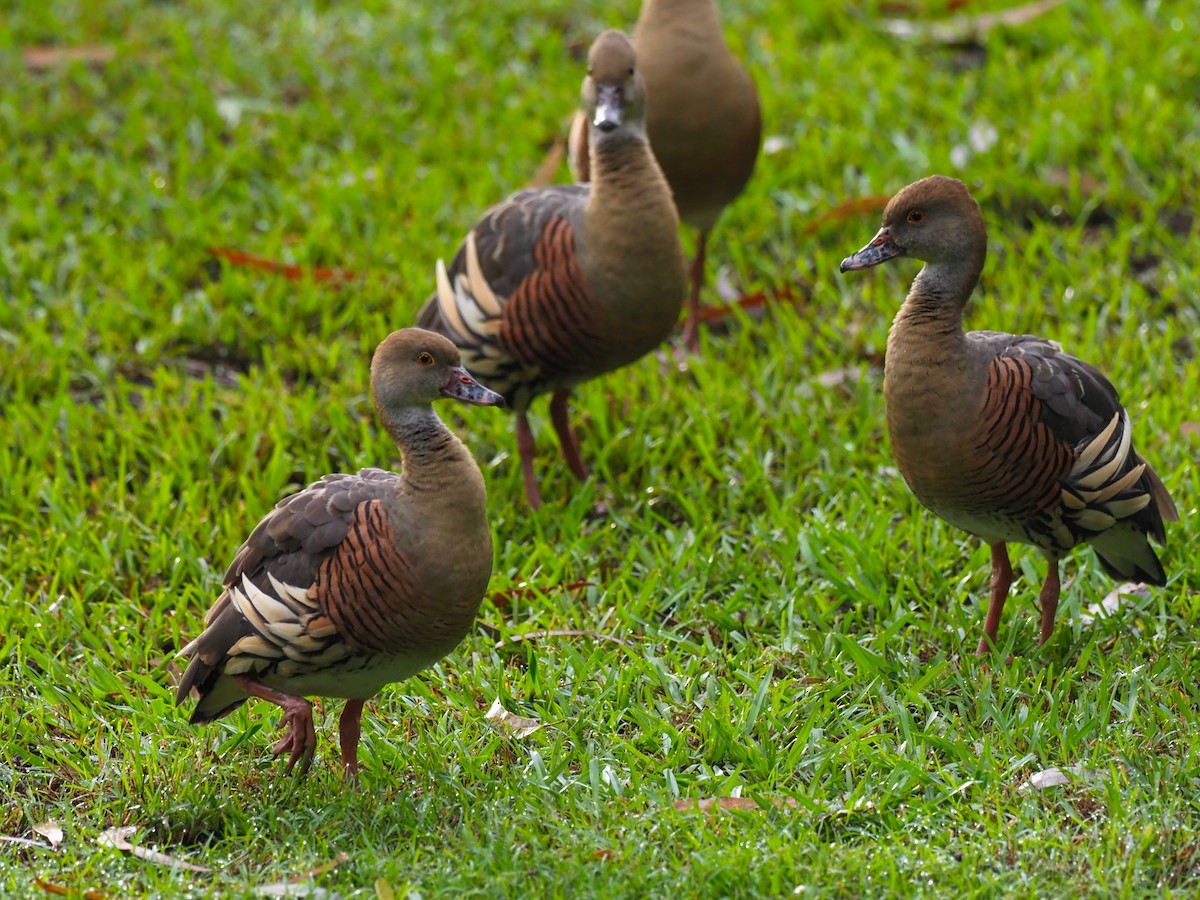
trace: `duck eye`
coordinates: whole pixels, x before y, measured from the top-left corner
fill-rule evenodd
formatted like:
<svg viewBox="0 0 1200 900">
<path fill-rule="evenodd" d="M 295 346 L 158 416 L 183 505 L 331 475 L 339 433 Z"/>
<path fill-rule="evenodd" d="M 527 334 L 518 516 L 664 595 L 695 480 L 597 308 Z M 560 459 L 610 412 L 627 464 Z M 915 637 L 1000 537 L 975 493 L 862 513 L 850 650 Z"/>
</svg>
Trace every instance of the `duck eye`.
<svg viewBox="0 0 1200 900">
<path fill-rule="evenodd" d="M 631 65 L 631 66 L 628 67 L 628 75 L 632 76 L 633 75 L 635 71 L 635 67 Z"/>
<path fill-rule="evenodd" d="M 423 366 L 431 366 L 434 362 L 434 357 L 429 352 L 421 352 L 417 357 L 418 363 Z"/>
<path fill-rule="evenodd" d="M 919 224 L 925 219 L 925 214 L 919 209 L 912 209 L 907 215 L 907 222 L 914 224 Z"/>
</svg>

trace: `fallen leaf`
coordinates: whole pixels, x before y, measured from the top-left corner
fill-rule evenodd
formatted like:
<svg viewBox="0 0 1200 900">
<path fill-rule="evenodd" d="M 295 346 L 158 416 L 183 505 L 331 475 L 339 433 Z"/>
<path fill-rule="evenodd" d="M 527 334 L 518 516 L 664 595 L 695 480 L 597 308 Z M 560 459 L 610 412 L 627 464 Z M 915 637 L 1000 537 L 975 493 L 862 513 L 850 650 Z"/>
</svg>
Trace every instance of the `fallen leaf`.
<svg viewBox="0 0 1200 900">
<path fill-rule="evenodd" d="M 1040 790 L 1082 782 L 1096 781 L 1104 777 L 1106 773 L 1102 770 L 1085 768 L 1077 764 L 1065 768 L 1053 767 L 1034 773 L 1029 780 L 1021 785 L 1019 790 L 1024 791 L 1031 789 Z"/>
<path fill-rule="evenodd" d="M 485 715 L 485 719 L 497 732 L 506 733 L 518 739 L 527 737 L 543 727 L 538 720 L 524 717 L 514 714 L 505 709 L 497 697 Z"/>
<path fill-rule="evenodd" d="M 551 590 L 560 590 L 568 592 L 582 589 L 587 587 L 596 586 L 596 582 L 586 581 L 578 581 L 547 588 L 530 585 L 523 583 L 515 587 L 500 591 L 493 592 L 489 598 L 495 606 L 506 606 L 514 599 L 540 595 L 544 596 Z"/>
<path fill-rule="evenodd" d="M 270 897 L 297 898 L 312 898 L 312 900 L 334 900 L 341 895 L 309 882 L 296 883 L 286 882 L 281 882 L 260 886 L 253 889 L 255 895 Z"/>
<path fill-rule="evenodd" d="M 550 630 L 514 635 L 507 639 L 499 642 L 495 645 L 494 649 L 498 650 L 507 645 L 512 645 L 526 641 L 539 640 L 555 637 L 589 637 L 596 640 L 603 640 L 619 644 L 627 648 L 632 649 L 629 642 L 616 636 L 585 630 L 563 629 L 565 630 Z"/>
<path fill-rule="evenodd" d="M 274 104 L 252 98 L 226 96 L 218 98 L 215 102 L 215 107 L 219 117 L 231 128 L 236 127 L 246 113 L 257 113 L 270 114 L 279 111 Z"/>
<path fill-rule="evenodd" d="M 715 291 L 720 299 L 727 304 L 735 302 L 745 293 L 741 286 L 735 282 L 736 274 L 729 265 L 721 265 L 718 270 L 714 283 Z"/>
<path fill-rule="evenodd" d="M 89 65 L 102 65 L 112 60 L 115 56 L 115 50 L 111 47 L 99 45 L 85 45 L 72 47 L 56 46 L 38 46 L 23 48 L 22 59 L 25 66 L 32 70 L 47 70 L 57 68 L 77 62 Z"/>
<path fill-rule="evenodd" d="M 224 260 L 235 267 L 245 267 L 280 275 L 288 280 L 300 280 L 308 278 L 320 283 L 330 283 L 336 286 L 354 280 L 359 276 L 349 270 L 321 267 L 307 268 L 294 264 L 287 264 L 255 256 L 233 248 L 217 247 L 210 247 L 209 251 L 212 255 Z"/>
<path fill-rule="evenodd" d="M 833 222 L 842 222 L 854 217 L 883 210 L 890 200 L 890 196 L 876 195 L 852 198 L 843 201 L 828 209 L 811 222 L 805 228 L 805 233 L 809 235 L 814 234 L 827 224 Z"/>
<path fill-rule="evenodd" d="M 1192 422 L 1185 422 L 1180 425 L 1180 433 L 1185 437 L 1193 438 L 1194 437 L 1200 437 L 1200 423 Z"/>
<path fill-rule="evenodd" d="M 616 852 L 610 849 L 603 849 L 595 851 L 593 854 L 593 858 L 597 860 L 606 861 L 616 858 Z"/>
<path fill-rule="evenodd" d="M 1078 186 L 1082 194 L 1089 196 L 1099 194 L 1105 194 L 1109 191 L 1107 184 L 1089 173 L 1061 167 L 1056 167 L 1046 172 L 1044 180 L 1053 186 L 1065 188 L 1071 188 L 1077 179 Z"/>
<path fill-rule="evenodd" d="M 315 878 L 328 872 L 350 860 L 350 855 L 343 852 L 329 862 L 310 870 L 302 875 L 293 876 L 290 880 L 294 883 Z"/>
<path fill-rule="evenodd" d="M 381 878 L 377 878 L 374 884 L 377 900 L 395 900 L 395 893 L 389 882 Z"/>
<path fill-rule="evenodd" d="M 200 873 L 211 873 L 209 868 L 178 859 L 152 849 L 132 844 L 129 839 L 139 830 L 139 826 L 121 826 L 107 829 L 97 837 L 97 843 L 132 855 L 147 862 L 157 865 Z"/>
<path fill-rule="evenodd" d="M 900 38 L 930 41 L 945 44 L 962 44 L 981 41 L 987 32 L 998 26 L 1018 27 L 1027 23 L 1062 4 L 1066 0 L 1037 0 L 1020 6 L 995 12 L 983 13 L 973 16 L 959 16 L 938 22 L 928 23 L 898 18 L 883 19 L 880 26 L 885 31 Z"/>
<path fill-rule="evenodd" d="M 56 848 L 61 844 L 64 839 L 64 833 L 61 827 L 55 822 L 47 822 L 36 824 L 31 828 L 34 832 L 46 838 L 52 847 Z"/>
<path fill-rule="evenodd" d="M 736 307 L 746 312 L 750 312 L 769 304 L 784 303 L 797 306 L 807 299 L 807 291 L 802 294 L 790 285 L 785 285 L 781 287 L 757 292 L 740 297 L 735 303 L 721 307 L 706 306 L 701 308 L 698 314 L 698 322 L 709 324 L 729 316 Z"/>
<path fill-rule="evenodd" d="M 721 798 L 689 799 L 682 799 L 674 802 L 674 809 L 681 811 L 697 811 L 706 812 L 714 809 L 719 810 L 757 811 L 763 807 L 752 798 L 740 797 L 719 797 Z M 774 808 L 798 807 L 798 803 L 794 798 L 784 797 L 782 798 L 773 798 L 769 805 Z"/>
<path fill-rule="evenodd" d="M 258 886 L 252 889 L 256 895 L 271 897 L 295 897 L 316 898 L 316 900 L 333 900 L 341 895 L 313 884 L 313 879 L 328 872 L 349 860 L 349 854 L 341 853 L 332 861 L 299 875 L 294 876 L 285 881 Z"/>
<path fill-rule="evenodd" d="M 853 384 L 860 380 L 863 375 L 862 367 L 845 367 L 837 369 L 825 371 L 816 376 L 815 380 L 821 385 L 828 388 L 839 387 L 846 384 Z"/>
<path fill-rule="evenodd" d="M 771 135 L 764 139 L 762 148 L 763 154 L 767 156 L 774 155 L 783 151 L 791 148 L 793 143 L 790 139 L 780 135 Z"/>
<path fill-rule="evenodd" d="M 80 892 L 78 890 L 51 883 L 35 877 L 35 884 L 46 892 L 58 895 L 80 896 L 85 900 L 105 900 L 105 895 L 98 891 L 91 890 Z"/>
<path fill-rule="evenodd" d="M 1079 617 L 1081 624 L 1090 625 L 1097 619 L 1108 617 L 1116 613 L 1120 607 L 1131 603 L 1130 597 L 1145 597 L 1149 595 L 1149 589 L 1145 583 L 1124 583 L 1117 586 L 1100 602 L 1091 604 Z"/>
</svg>

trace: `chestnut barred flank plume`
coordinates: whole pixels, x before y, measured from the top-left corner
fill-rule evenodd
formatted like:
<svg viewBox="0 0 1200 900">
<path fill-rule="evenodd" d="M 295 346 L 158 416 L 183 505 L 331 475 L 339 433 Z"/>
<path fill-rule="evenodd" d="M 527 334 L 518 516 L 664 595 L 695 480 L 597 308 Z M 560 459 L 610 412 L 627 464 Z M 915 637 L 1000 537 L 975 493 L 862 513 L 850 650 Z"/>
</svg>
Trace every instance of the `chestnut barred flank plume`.
<svg viewBox="0 0 1200 900">
<path fill-rule="evenodd" d="M 587 187 L 559 186 L 540 190 L 520 192 L 487 213 L 469 234 L 448 268 L 440 260 L 437 267 L 438 291 L 418 316 L 418 325 L 441 331 L 461 349 L 466 367 L 503 394 L 516 409 L 527 408 L 531 398 L 607 370 L 607 346 L 600 332 L 595 301 L 579 267 L 569 215 L 579 202 L 587 200 Z M 529 261 L 528 269 L 513 265 L 514 254 Z"/>
<path fill-rule="evenodd" d="M 993 582 L 987 619 L 977 652 L 981 654 L 993 646 L 1012 575 L 1005 545 L 1014 541 L 1038 547 L 1050 565 L 1041 594 L 1043 643 L 1051 636 L 1059 595 L 1058 560 L 1081 542 L 1091 545 L 1109 576 L 1163 585 L 1167 577 L 1149 540 L 1165 541 L 1164 521 L 1177 519 L 1176 509 L 1160 478 L 1133 448 L 1131 422 L 1112 384 L 1098 369 L 1063 352 L 1057 344 L 1034 336 L 963 331 L 963 307 L 975 287 L 986 256 L 986 233 L 980 209 L 960 181 L 935 175 L 903 188 L 887 205 L 882 228 L 864 248 L 842 262 L 842 271 L 863 268 L 906 255 L 925 261 L 889 333 L 884 382 L 889 432 L 898 467 L 920 501 L 947 521 L 984 539 L 993 549 Z"/>
<path fill-rule="evenodd" d="M 754 171 L 761 138 L 760 102 L 753 80 L 728 47 L 713 0 L 644 0 L 633 39 L 648 98 L 646 128 L 654 155 L 669 183 L 680 220 L 698 230 L 696 255 L 690 275 L 691 287 L 683 341 L 691 352 L 698 350 L 699 295 L 704 282 L 705 252 L 708 237 L 724 208 L 740 194 Z M 573 120 L 568 145 L 568 156 L 576 181 L 587 182 L 591 176 L 588 117 L 580 111 Z"/>
<path fill-rule="evenodd" d="M 466 365 L 504 394 L 516 413 L 518 446 L 527 498 L 532 507 L 541 503 L 533 466 L 533 438 L 526 414 L 534 396 L 551 393 L 551 417 L 569 467 L 581 480 L 588 475 L 566 415 L 571 387 L 634 362 L 666 340 L 677 321 L 686 289 L 686 271 L 671 193 L 645 139 L 645 92 L 632 45 L 622 33 L 610 30 L 597 38 L 589 54 L 589 72 L 582 89 L 584 115 L 594 124 L 587 142 L 593 177 L 590 185 L 558 186 L 522 191 L 486 211 L 464 239 L 449 265 L 437 262 L 435 291 L 418 315 L 417 324 L 448 336 L 462 351 Z"/>
<path fill-rule="evenodd" d="M 181 651 L 190 660 L 177 691 L 177 704 L 195 692 L 199 698 L 190 720 L 199 725 L 224 715 L 255 695 L 272 701 L 284 710 L 288 731 L 275 753 L 289 752 L 288 770 L 311 759 L 316 744 L 310 706 L 302 697 L 316 694 L 347 699 L 342 718 L 342 765 L 349 776 L 356 774 L 358 732 L 362 703 L 386 684 L 415 674 L 452 650 L 469 630 L 491 574 L 492 542 L 486 519 L 486 495 L 480 470 L 462 443 L 442 424 L 429 404 L 442 396 L 474 404 L 500 405 L 503 398 L 475 382 L 460 365 L 460 353 L 447 338 L 418 328 L 393 333 L 377 350 L 372 364 L 372 391 L 377 411 L 405 460 L 402 474 L 368 467 L 355 474 L 329 474 L 281 502 L 263 519 L 239 549 L 224 578 L 224 591 L 206 616 L 204 631 Z"/>
</svg>

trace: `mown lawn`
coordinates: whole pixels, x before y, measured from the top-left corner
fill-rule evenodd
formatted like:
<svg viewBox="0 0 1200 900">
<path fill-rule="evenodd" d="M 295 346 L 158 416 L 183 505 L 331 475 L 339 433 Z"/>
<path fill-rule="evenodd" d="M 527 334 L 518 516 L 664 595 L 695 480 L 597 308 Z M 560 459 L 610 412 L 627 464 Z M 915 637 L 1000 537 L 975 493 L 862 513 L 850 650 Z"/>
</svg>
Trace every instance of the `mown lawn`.
<svg viewBox="0 0 1200 900">
<path fill-rule="evenodd" d="M 278 498 L 326 472 L 396 462 L 367 400 L 367 358 L 378 340 L 409 321 L 433 287 L 433 269 L 485 207 L 533 178 L 573 108 L 591 36 L 636 19 L 638 1 L 261 4 L 58 0 L 4 5 L 0 54 L 0 837 L 0 884 L 3 896 L 233 896 L 315 872 L 308 896 L 1182 896 L 1200 889 L 1200 577 L 1196 575 L 1200 350 L 1200 8 L 1193 2 L 1070 2 L 1039 16 L 945 43 L 940 33 L 894 34 L 883 26 L 898 17 L 921 26 L 1005 9 L 1004 3 L 721 2 L 727 33 L 759 83 L 769 141 L 750 188 L 724 219 L 709 253 L 729 294 L 790 289 L 795 300 L 724 319 L 685 366 L 667 352 L 579 390 L 574 410 L 594 479 L 576 486 L 539 417 L 543 510 L 524 507 L 510 416 L 484 409 L 442 409 L 485 468 L 497 549 L 496 572 L 475 633 L 433 671 L 383 692 L 364 717 L 362 790 L 345 791 L 336 765 L 336 702 L 321 705 L 319 757 L 306 780 L 287 778 L 269 752 L 279 714 L 261 702 L 200 730 L 173 703 L 174 652 L 198 630 L 235 547 Z M 875 233 L 878 211 L 847 212 L 843 200 L 882 197 L 934 170 L 965 178 L 985 208 L 992 249 L 970 325 L 1049 335 L 1106 369 L 1135 418 L 1137 442 L 1173 492 L 1182 514 L 1162 555 L 1172 581 L 1087 625 L 1081 616 L 1113 588 L 1089 550 L 1073 556 L 1055 638 L 1039 650 L 1033 603 L 1045 565 L 1026 549 L 992 663 L 975 661 L 989 569 L 987 549 L 920 510 L 892 465 L 884 431 L 879 369 L 888 325 L 917 264 L 840 276 L 836 264 Z M 134 826 L 130 841 L 211 872 L 188 871 L 98 842 L 115 826 Z M 544 727 L 519 739 L 484 719 L 495 699 Z M 219 259 L 215 247 L 302 267 L 300 280 Z M 1031 775 L 1078 766 L 1069 786 L 1024 788 Z M 91 61 L 28 57 L 46 44 L 77 49 Z M 693 804 L 722 798 L 736 810 L 698 812 Z"/>
</svg>

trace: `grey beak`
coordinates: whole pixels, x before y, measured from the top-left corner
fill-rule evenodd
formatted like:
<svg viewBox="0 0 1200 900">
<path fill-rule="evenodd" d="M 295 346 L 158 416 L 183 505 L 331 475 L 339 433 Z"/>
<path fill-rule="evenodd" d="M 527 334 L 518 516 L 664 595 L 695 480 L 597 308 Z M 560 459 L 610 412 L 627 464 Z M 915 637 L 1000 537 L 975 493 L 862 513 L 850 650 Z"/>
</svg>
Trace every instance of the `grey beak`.
<svg viewBox="0 0 1200 900">
<path fill-rule="evenodd" d="M 853 255 L 844 259 L 840 264 L 840 272 L 864 269 L 881 263 L 905 253 L 904 249 L 892 239 L 890 227 L 883 226 L 869 243 Z"/>
<path fill-rule="evenodd" d="M 597 85 L 596 89 L 597 99 L 596 109 L 592 125 L 603 132 L 609 132 L 622 125 L 622 96 L 620 87 Z"/>
<path fill-rule="evenodd" d="M 505 407 L 504 397 L 480 384 L 462 367 L 454 367 L 450 370 L 451 378 L 447 385 L 442 390 L 442 395 L 475 405 Z"/>
</svg>

